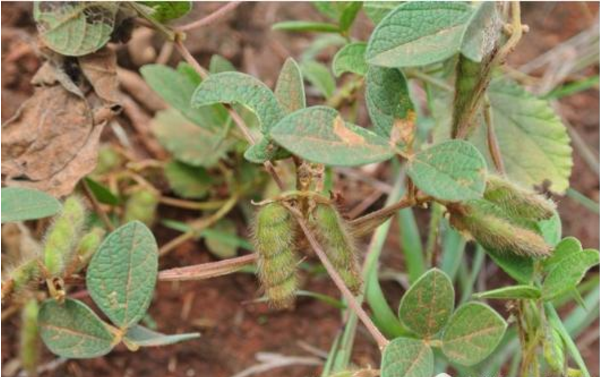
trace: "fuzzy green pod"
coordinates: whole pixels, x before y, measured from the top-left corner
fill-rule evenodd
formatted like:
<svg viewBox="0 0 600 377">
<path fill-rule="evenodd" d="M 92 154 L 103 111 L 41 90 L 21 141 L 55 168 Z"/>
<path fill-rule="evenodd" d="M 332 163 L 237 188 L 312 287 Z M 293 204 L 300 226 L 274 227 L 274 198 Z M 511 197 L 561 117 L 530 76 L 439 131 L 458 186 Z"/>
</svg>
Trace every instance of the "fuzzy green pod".
<svg viewBox="0 0 600 377">
<path fill-rule="evenodd" d="M 20 292 L 29 288 L 33 285 L 40 275 L 40 265 L 37 258 L 35 258 L 24 261 L 12 269 L 8 269 L 6 273 L 3 273 L 2 290 L 2 300 L 9 296 L 14 292 Z"/>
<path fill-rule="evenodd" d="M 501 252 L 533 257 L 548 256 L 550 253 L 550 248 L 539 234 L 515 224 L 486 210 L 483 206 L 478 205 L 477 200 L 468 204 L 450 207 L 448 208 L 451 214 L 450 221 L 452 226 L 458 230 L 466 233 L 476 240 L 480 245 L 489 250 L 495 250 Z"/>
<path fill-rule="evenodd" d="M 530 191 L 521 188 L 514 184 L 499 177 L 491 175 L 487 179 L 486 188 L 484 194 L 485 199 L 497 205 L 505 211 L 508 215 L 525 219 L 537 221 L 550 218 L 554 215 L 556 206 L 552 201 L 542 196 Z"/>
<path fill-rule="evenodd" d="M 282 204 L 272 203 L 266 205 L 259 210 L 254 223 L 253 236 L 254 247 L 258 254 L 258 277 L 271 305 L 276 308 L 283 308 L 292 306 L 294 302 L 294 297 L 298 284 L 298 278 L 296 274 L 296 269 L 299 259 L 296 253 L 296 222 L 292 215 Z"/>
<path fill-rule="evenodd" d="M 44 264 L 47 272 L 50 277 L 56 277 L 61 275 L 65 268 L 72 258 L 74 249 L 78 242 L 81 236 L 81 232 L 84 226 L 86 218 L 86 210 L 82 200 L 77 196 L 71 196 L 65 200 L 61 213 L 55 217 L 54 222 L 46 234 L 44 246 Z"/>
<path fill-rule="evenodd" d="M 86 266 L 91 258 L 98 248 L 104 237 L 106 232 L 103 228 L 95 227 L 85 234 L 84 234 L 76 248 L 77 252 L 67 269 L 67 276 L 78 272 Z"/>
<path fill-rule="evenodd" d="M 357 251 L 353 237 L 351 235 L 347 225 L 338 212 L 332 205 L 318 203 L 314 209 L 312 215 L 312 223 L 315 229 L 319 239 L 329 259 L 336 270 L 352 293 L 356 295 L 360 294 L 362 283 L 358 261 Z"/>
<path fill-rule="evenodd" d="M 544 358 L 550 367 L 554 372 L 560 373 L 564 372 L 565 368 L 565 355 L 564 344 L 560 334 L 557 330 L 551 327 L 547 327 L 545 335 L 543 341 L 543 352 Z"/>
<path fill-rule="evenodd" d="M 99 147 L 98 154 L 98 158 L 96 167 L 91 175 L 96 177 L 101 176 L 111 171 L 119 166 L 123 163 L 124 159 L 111 144 L 105 144 Z"/>
<path fill-rule="evenodd" d="M 125 205 L 124 215 L 123 219 L 124 223 L 137 220 L 142 222 L 149 227 L 154 223 L 156 215 L 156 210 L 159 203 L 159 195 L 154 191 L 140 187 L 137 187 L 130 195 Z"/>
<path fill-rule="evenodd" d="M 36 299 L 31 299 L 23 306 L 21 314 L 20 341 L 20 359 L 22 367 L 26 371 L 28 376 L 36 376 L 40 357 L 40 343 L 38 319 L 39 306 Z"/>
</svg>

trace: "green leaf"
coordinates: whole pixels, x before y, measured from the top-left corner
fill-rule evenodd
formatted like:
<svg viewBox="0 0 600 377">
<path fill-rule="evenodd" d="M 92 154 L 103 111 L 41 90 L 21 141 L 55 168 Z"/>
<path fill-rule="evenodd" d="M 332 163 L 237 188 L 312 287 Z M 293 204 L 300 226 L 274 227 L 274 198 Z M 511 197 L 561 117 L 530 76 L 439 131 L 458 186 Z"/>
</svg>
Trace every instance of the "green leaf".
<svg viewBox="0 0 600 377">
<path fill-rule="evenodd" d="M 582 251 L 561 259 L 559 263 L 549 272 L 544 281 L 542 287 L 542 295 L 545 300 L 550 300 L 563 294 L 577 286 L 583 278 L 588 270 L 600 263 L 600 255 L 597 250 L 586 249 Z"/>
<path fill-rule="evenodd" d="M 94 196 L 100 203 L 107 204 L 113 206 L 118 205 L 120 202 L 119 198 L 114 194 L 106 187 L 98 182 L 89 177 L 86 177 L 85 180 L 90 190 Z"/>
<path fill-rule="evenodd" d="M 385 138 L 393 139 L 398 146 L 402 148 L 412 139 L 414 132 L 414 121 L 415 116 L 414 107 L 410 98 L 409 92 L 406 79 L 400 70 L 394 69 L 371 66 L 368 71 L 366 79 L 366 91 L 365 98 L 369 115 L 373 123 L 373 132 Z"/>
<path fill-rule="evenodd" d="M 133 221 L 120 227 L 108 235 L 102 243 L 90 262 L 86 278 L 87 287 L 93 300 L 112 322 L 121 328 L 128 328 L 137 323 L 146 313 L 151 301 L 158 272 L 158 248 L 152 232 L 142 223 L 138 221 Z"/>
<path fill-rule="evenodd" d="M 409 164 L 407 173 L 412 179 L 416 186 L 424 192 L 438 199 L 450 201 L 462 201 L 482 197 L 485 187 L 486 163 L 483 157 L 473 145 L 465 141 L 459 140 L 453 140 L 435 145 L 416 154 Z"/>
<path fill-rule="evenodd" d="M 58 200 L 46 193 L 35 189 L 16 187 L 1 188 L 1 223 L 39 219 L 51 216 L 57 213 L 61 210 L 61 205 Z"/>
<path fill-rule="evenodd" d="M 365 1 L 363 5 L 363 9 L 367 16 L 374 24 L 378 24 L 385 16 L 400 5 L 403 3 L 399 1 Z"/>
<path fill-rule="evenodd" d="M 490 355 L 500 342 L 506 329 L 507 325 L 504 319 L 495 311 L 485 304 L 472 302 L 464 305 L 457 310 L 450 319 L 442 338 L 442 350 L 447 357 L 452 361 L 462 365 L 469 366 L 475 365 Z"/>
<path fill-rule="evenodd" d="M 179 18 L 189 13 L 192 8 L 192 3 L 189 1 L 141 1 L 142 4 L 149 7 L 153 9 L 153 13 L 151 15 L 153 18 L 162 23 Z"/>
<path fill-rule="evenodd" d="M 249 75 L 237 72 L 223 72 L 210 76 L 200 84 L 193 94 L 191 103 L 194 108 L 217 103 L 240 104 L 244 105 L 257 115 L 260 123 L 261 130 L 265 135 L 285 115 L 274 94 L 267 86 L 257 79 Z"/>
<path fill-rule="evenodd" d="M 220 55 L 216 54 L 212 56 L 209 65 L 209 70 L 210 74 L 215 74 L 225 72 L 233 72 L 237 71 L 234 65 L 228 60 Z"/>
<path fill-rule="evenodd" d="M 326 98 L 330 98 L 333 94 L 336 86 L 335 81 L 327 66 L 318 62 L 310 60 L 311 61 L 305 61 L 301 63 L 301 70 L 305 78 L 309 82 L 323 94 Z"/>
<path fill-rule="evenodd" d="M 346 7 L 343 10 L 339 18 L 339 26 L 341 32 L 345 32 L 350 29 L 359 12 L 363 5 L 363 2 L 359 1 L 350 1 Z"/>
<path fill-rule="evenodd" d="M 520 283 L 526 284 L 530 282 L 533 275 L 533 259 L 528 257 L 524 257 L 509 253 L 505 253 L 489 249 L 486 249 L 486 251 L 493 261 L 504 270 L 507 274 Z"/>
<path fill-rule="evenodd" d="M 176 194 L 183 198 L 190 199 L 200 199 L 206 197 L 210 189 L 214 182 L 207 170 L 201 167 L 195 167 L 176 161 L 172 161 L 165 165 L 164 172 L 170 186 Z"/>
<path fill-rule="evenodd" d="M 484 56 L 488 55 L 493 50 L 500 35 L 502 27 L 502 22 L 500 17 L 497 12 L 497 3 L 493 2 L 482 2 L 473 14 L 467 24 L 462 38 L 461 53 L 471 60 L 476 62 L 480 62 Z"/>
<path fill-rule="evenodd" d="M 135 345 L 141 347 L 152 347 L 169 345 L 193 339 L 200 337 L 200 333 L 190 333 L 167 335 L 154 331 L 140 325 L 135 325 L 127 330 L 125 337 L 126 340 Z"/>
<path fill-rule="evenodd" d="M 41 307 L 38 318 L 41 338 L 49 349 L 55 354 L 67 358 L 89 358 L 103 356 L 110 352 L 119 341 L 109 329 L 109 325 L 103 322 L 90 308 L 80 301 L 67 298 L 63 304 L 51 299 L 44 301 Z"/>
<path fill-rule="evenodd" d="M 439 332 L 447 322 L 451 315 L 454 308 L 454 289 L 450 279 L 443 271 L 436 269 L 432 269 L 427 272 L 416 281 L 405 294 L 402 298 L 399 309 L 399 316 L 404 325 L 421 337 L 428 338 Z"/>
<path fill-rule="evenodd" d="M 494 80 L 490 85 L 488 92 L 498 145 L 503 159 L 507 175 L 511 180 L 519 183 L 526 187 L 540 186 L 546 181 L 551 182 L 550 189 L 557 193 L 563 193 L 569 186 L 569 180 L 573 163 L 569 136 L 566 129 L 547 101 L 535 97 L 516 84 L 502 80 Z M 485 130 L 480 126 L 471 139 L 487 158 L 490 162 Z"/>
<path fill-rule="evenodd" d="M 163 65 L 145 65 L 140 70 L 141 74 L 152 89 L 171 106 L 177 110 L 184 116 L 198 126 L 216 132 L 222 129 L 227 121 L 227 110 L 221 105 L 206 106 L 199 108 L 192 108 L 190 103 L 193 94 L 200 79 L 194 71 L 190 72 L 187 65 L 180 65 L 178 71 Z"/>
<path fill-rule="evenodd" d="M 245 159 L 253 163 L 260 164 L 264 163 L 265 161 L 272 160 L 279 158 L 284 158 L 287 153 L 280 148 L 267 138 L 264 137 L 255 144 L 251 146 L 245 151 L 244 156 Z"/>
<path fill-rule="evenodd" d="M 560 241 L 562 237 L 562 223 L 559 214 L 555 210 L 553 216 L 548 219 L 544 220 L 538 221 L 536 225 L 537 230 L 543 237 L 547 244 L 551 246 L 556 246 Z"/>
<path fill-rule="evenodd" d="M 152 131 L 162 146 L 166 148 L 176 159 L 189 165 L 198 166 L 209 168 L 217 164 L 219 160 L 223 158 L 234 145 L 234 141 L 226 138 L 226 134 L 221 131 L 221 134 L 199 127 L 192 123 L 178 112 L 172 109 L 167 109 L 157 113 L 151 124 Z"/>
<path fill-rule="evenodd" d="M 287 115 L 293 112 L 306 107 L 306 102 L 303 79 L 299 66 L 293 58 L 287 58 L 282 68 L 278 78 L 275 90 L 275 95 L 281 106 Z"/>
<path fill-rule="evenodd" d="M 565 259 L 581 252 L 583 248 L 580 241 L 573 237 L 566 237 L 557 245 L 553 251 L 551 256 L 542 261 L 543 266 L 546 271 L 550 271 L 551 270 Z"/>
<path fill-rule="evenodd" d="M 272 27 L 273 30 L 289 31 L 296 32 L 315 32 L 336 33 L 340 31 L 339 26 L 334 24 L 321 22 L 301 21 L 285 21 L 274 24 Z"/>
<path fill-rule="evenodd" d="M 421 340 L 405 338 L 400 337 L 393 340 L 388 344 L 383 353 L 381 367 L 381 377 L 429 377 L 433 376 L 434 368 L 433 353 L 430 347 Z"/>
<path fill-rule="evenodd" d="M 387 141 L 365 129 L 350 123 L 344 122 L 338 112 L 334 109 L 322 106 L 315 106 L 300 110 L 284 118 L 271 132 L 271 136 L 277 143 L 293 153 L 310 161 L 329 165 L 346 166 L 352 166 L 384 161 L 394 156 L 394 151 Z"/>
<path fill-rule="evenodd" d="M 237 246 L 233 243 L 218 237 L 206 237 L 205 243 L 210 252 L 221 259 L 225 259 L 235 257 L 237 254 Z M 211 229 L 213 233 L 227 235 L 227 238 L 237 238 L 237 228 L 234 222 L 228 219 L 222 219 L 214 225 Z"/>
<path fill-rule="evenodd" d="M 473 297 L 479 299 L 537 299 L 541 297 L 541 291 L 537 288 L 533 286 L 527 285 L 517 285 L 515 286 L 511 286 L 490 290 L 483 292 L 474 294 Z"/>
<path fill-rule="evenodd" d="M 337 52 L 333 60 L 332 66 L 334 74 L 337 78 L 344 73 L 349 72 L 364 76 L 369 68 L 364 57 L 367 45 L 363 42 L 354 42 L 346 45 Z"/>
<path fill-rule="evenodd" d="M 34 3 L 34 17 L 41 38 L 46 45 L 53 50 L 63 55 L 72 56 L 80 56 L 92 53 L 103 47 L 110 39 L 115 23 L 116 16 L 119 6 L 118 2 L 59 2 L 43 1 Z"/>
<path fill-rule="evenodd" d="M 367 59 L 370 64 L 387 67 L 421 66 L 445 60 L 458 52 L 460 48 L 466 24 L 472 13 L 472 8 L 467 4 L 456 2 L 408 2 L 399 6 L 388 14 L 378 25 L 371 35 L 367 50 Z"/>
</svg>

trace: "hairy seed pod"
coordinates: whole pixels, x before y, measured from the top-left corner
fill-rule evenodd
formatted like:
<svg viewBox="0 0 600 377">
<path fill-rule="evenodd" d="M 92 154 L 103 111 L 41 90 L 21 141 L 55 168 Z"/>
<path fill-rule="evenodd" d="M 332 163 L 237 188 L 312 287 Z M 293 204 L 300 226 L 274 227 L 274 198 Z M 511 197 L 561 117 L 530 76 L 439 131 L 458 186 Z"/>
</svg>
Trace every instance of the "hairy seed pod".
<svg viewBox="0 0 600 377">
<path fill-rule="evenodd" d="M 79 241 L 86 217 L 86 212 L 85 207 L 81 199 L 76 196 L 70 196 L 64 203 L 61 213 L 55 217 L 54 222 L 46 234 L 44 246 L 44 265 L 50 277 L 55 277 L 60 276 L 67 264 L 72 258 L 73 251 L 75 246 Z"/>
<path fill-rule="evenodd" d="M 548 326 L 545 330 L 546 333 L 543 340 L 543 354 L 546 361 L 550 367 L 554 372 L 561 373 L 565 370 L 565 357 L 564 344 L 560 334 L 556 329 L 549 327 Z"/>
<path fill-rule="evenodd" d="M 105 174 L 120 166 L 123 163 L 124 159 L 111 144 L 105 144 L 101 145 L 98 151 L 98 156 L 96 168 L 94 170 L 91 174 L 92 176 L 97 177 Z"/>
<path fill-rule="evenodd" d="M 272 306 L 276 308 L 284 308 L 293 306 L 295 292 L 298 285 L 298 279 L 296 272 L 299 259 L 296 253 L 296 221 L 290 212 L 281 203 L 272 203 L 266 205 L 259 210 L 254 223 L 253 236 L 254 247 L 258 254 L 258 276 L 262 287 Z"/>
<path fill-rule="evenodd" d="M 148 226 L 152 225 L 156 216 L 156 211 L 159 201 L 159 197 L 157 193 L 149 189 L 146 189 L 142 187 L 137 187 L 130 195 L 125 205 L 124 216 L 123 220 L 125 223 L 137 220 L 142 222 Z"/>
<path fill-rule="evenodd" d="M 14 267 L 8 268 L 3 272 L 2 289 L 2 300 L 10 296 L 14 292 L 18 293 L 29 289 L 36 282 L 40 275 L 40 266 L 37 258 L 28 259 L 23 261 Z"/>
<path fill-rule="evenodd" d="M 354 240 L 351 235 L 345 222 L 334 207 L 330 205 L 319 203 L 314 209 L 312 215 L 312 220 L 318 237 L 327 255 L 333 266 L 340 275 L 351 292 L 356 295 L 360 294 L 362 282 L 358 263 L 357 252 Z"/>
<path fill-rule="evenodd" d="M 512 183 L 496 176 L 489 176 L 487 179 L 486 188 L 484 194 L 485 199 L 497 205 L 505 211 L 508 215 L 536 221 L 551 218 L 555 212 L 555 204 L 550 200 L 533 192 L 523 189 Z"/>
<path fill-rule="evenodd" d="M 550 248 L 539 234 L 514 224 L 505 219 L 488 212 L 483 209 L 475 203 L 464 205 L 449 207 L 451 225 L 460 231 L 465 232 L 473 238 L 482 246 L 486 249 L 532 257 L 549 255 Z"/>
<path fill-rule="evenodd" d="M 94 228 L 85 234 L 84 234 L 76 248 L 77 252 L 73 259 L 70 262 L 66 270 L 66 275 L 70 275 L 78 272 L 84 268 L 98 248 L 102 241 L 106 232 L 103 228 L 95 227 Z"/>
<path fill-rule="evenodd" d="M 36 376 L 39 362 L 40 352 L 40 342 L 38 320 L 39 305 L 36 299 L 29 299 L 29 300 L 22 309 L 20 333 L 20 359 L 23 369 L 27 372 L 27 376 Z"/>
</svg>

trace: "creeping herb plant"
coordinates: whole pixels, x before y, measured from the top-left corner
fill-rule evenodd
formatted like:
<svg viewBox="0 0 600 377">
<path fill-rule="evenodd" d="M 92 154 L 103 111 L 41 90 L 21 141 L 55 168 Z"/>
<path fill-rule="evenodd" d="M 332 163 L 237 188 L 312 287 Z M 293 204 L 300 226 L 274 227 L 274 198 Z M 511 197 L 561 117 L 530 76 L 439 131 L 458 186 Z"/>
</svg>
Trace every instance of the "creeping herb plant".
<svg viewBox="0 0 600 377">
<path fill-rule="evenodd" d="M 211 252 L 230 262 L 160 273 L 165 281 L 204 278 L 235 272 L 242 266 L 253 262 L 266 299 L 275 308 L 292 308 L 301 285 L 299 263 L 314 251 L 342 293 L 349 310 L 347 326 L 333 347 L 322 375 L 349 374 L 349 351 L 358 319 L 364 324 L 382 351 L 380 370 L 381 377 L 428 377 L 447 365 L 464 373 L 496 375 L 509 353 L 520 354 L 520 375 L 538 376 L 542 372 L 590 376 L 569 330 L 556 311 L 559 301 L 572 297 L 582 303 L 578 288 L 587 271 L 600 263 L 598 251 L 584 248 L 574 237 L 562 238 L 560 220 L 553 201 L 536 190 L 543 186 L 559 196 L 568 189 L 572 163 L 568 132 L 549 104 L 503 74 L 502 66 L 522 34 L 519 3 L 412 2 L 319 2 L 314 5 L 328 21 L 288 20 L 272 26 L 279 32 L 329 32 L 333 38 L 316 40 L 298 62 L 290 57 L 284 62 L 273 90 L 258 78 L 241 72 L 221 56 L 212 56 L 209 71 L 200 66 L 184 46 L 185 29 L 168 24 L 191 10 L 188 2 L 37 3 L 34 14 L 43 43 L 60 56 L 79 57 L 99 53 L 128 19 L 141 19 L 171 42 L 186 60 L 175 68 L 148 63 L 139 71 L 148 85 L 169 106 L 156 114 L 150 125 L 161 149 L 170 152 L 170 160 L 142 166 L 125 153 L 101 147 L 98 168 L 79 184 L 96 209 L 95 218 L 87 213 L 85 201 L 75 194 L 62 203 L 40 191 L 16 187 L 2 188 L 2 223 L 54 217 L 43 240 L 3 277 L 3 297 L 23 295 L 45 282 L 49 298 L 24 305 L 23 366 L 32 371 L 37 356 L 27 352 L 38 331 L 48 349 L 69 359 L 104 356 L 122 341 L 130 350 L 193 339 L 198 333 L 164 335 L 139 325 L 151 303 L 158 272 L 158 259 L 185 240 L 204 237 Z M 398 178 L 385 207 L 349 221 L 343 213 L 331 179 L 336 167 L 352 167 L 387 162 Z M 393 216 L 398 215 L 409 284 L 397 311 L 390 308 L 379 284 L 378 259 Z M 161 218 L 164 225 L 183 233 L 159 249 L 149 228 L 155 223 L 158 203 L 212 212 L 190 224 Z M 473 294 L 473 286 L 486 254 L 517 283 Z M 83 302 L 68 296 L 71 280 L 83 277 L 90 297 L 109 322 L 103 320 Z M 411 207 L 431 208 L 428 246 L 423 247 Z M 236 226 L 224 216 L 238 205 L 248 218 L 251 242 L 236 236 Z M 476 244 L 472 275 L 459 284 L 456 279 L 467 240 Z M 368 40 L 353 40 L 350 31 L 361 10 L 376 25 Z M 357 117 L 343 110 L 362 89 L 371 124 L 357 124 Z M 156 168 L 179 199 L 165 197 L 154 184 L 156 177 L 146 171 Z M 314 58 L 324 45 L 338 46 L 330 68 Z M 506 318 L 486 303 L 507 300 L 510 313 Z M 307 105 L 305 79 L 323 103 Z M 359 239 L 375 231 L 368 254 L 364 253 Z M 434 252 L 438 232 L 444 246 L 439 258 Z M 234 258 L 237 247 L 255 251 L 251 255 Z M 417 89 L 426 96 L 425 101 L 415 101 Z M 371 306 L 371 316 L 361 307 L 364 300 Z M 123 225 L 112 231 L 112 223 L 121 220 Z M 335 77 L 345 79 L 338 89 Z M 229 193 L 224 201 L 216 191 Z"/>
</svg>

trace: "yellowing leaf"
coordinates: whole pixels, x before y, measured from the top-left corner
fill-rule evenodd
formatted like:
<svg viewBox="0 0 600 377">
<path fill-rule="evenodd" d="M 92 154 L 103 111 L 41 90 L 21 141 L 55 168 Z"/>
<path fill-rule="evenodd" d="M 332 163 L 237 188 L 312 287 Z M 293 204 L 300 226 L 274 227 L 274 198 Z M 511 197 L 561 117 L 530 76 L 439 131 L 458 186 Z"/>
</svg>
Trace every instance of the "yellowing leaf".
<svg viewBox="0 0 600 377">
<path fill-rule="evenodd" d="M 386 140 L 361 127 L 343 121 L 338 112 L 331 108 L 320 106 L 314 106 L 294 113 L 287 116 L 271 131 L 271 136 L 277 143 L 293 153 L 310 161 L 329 165 L 352 166 L 387 160 L 393 156 L 394 150 Z"/>
</svg>

